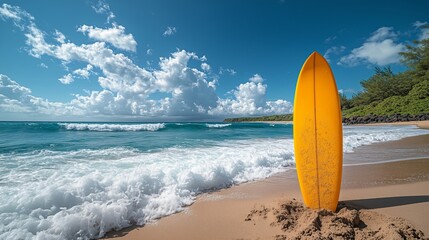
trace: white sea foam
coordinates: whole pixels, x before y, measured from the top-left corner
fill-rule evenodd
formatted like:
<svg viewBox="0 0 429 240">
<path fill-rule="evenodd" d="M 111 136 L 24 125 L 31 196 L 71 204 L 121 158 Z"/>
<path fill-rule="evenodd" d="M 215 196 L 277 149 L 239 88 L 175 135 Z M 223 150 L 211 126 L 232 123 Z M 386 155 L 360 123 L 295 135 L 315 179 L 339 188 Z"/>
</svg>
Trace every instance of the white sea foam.
<svg viewBox="0 0 429 240">
<path fill-rule="evenodd" d="M 262 178 L 283 170 L 283 166 L 293 165 L 292 139 L 272 139 L 267 141 L 248 140 L 223 142 L 211 147 L 185 148 L 174 147 L 151 153 L 130 149 L 119 148 L 99 150 L 80 150 L 65 152 L 44 150 L 12 156 L 5 154 L 0 155 L 0 162 L 18 165 L 1 178 L 5 184 L 0 186 L 0 239 L 81 239 L 101 237 L 109 230 L 122 228 L 135 224 L 143 224 L 181 210 L 193 202 L 196 195 L 201 192 L 225 187 L 235 184 Z"/>
<path fill-rule="evenodd" d="M 207 124 L 205 125 L 209 128 L 223 128 L 233 125 L 231 124 Z"/>
<path fill-rule="evenodd" d="M 343 143 L 343 150 L 345 153 L 352 152 L 355 148 L 360 146 L 367 145 L 378 142 L 383 142 L 397 140 L 408 137 L 420 135 L 429 133 L 429 131 L 418 128 L 414 126 L 400 126 L 388 125 L 386 126 L 345 126 L 343 129 L 344 134 Z"/>
<path fill-rule="evenodd" d="M 68 130 L 85 131 L 156 131 L 160 129 L 165 128 L 165 124 L 163 123 L 158 123 L 136 124 L 105 124 L 85 123 L 60 123 L 58 124 Z"/>
<path fill-rule="evenodd" d="M 42 150 L 18 154 L 6 153 L 0 154 L 0 239 L 85 239 L 101 237 L 109 230 L 119 229 L 135 224 L 144 224 L 181 210 L 193 202 L 198 193 L 226 187 L 235 184 L 264 178 L 278 172 L 284 171 L 286 166 L 294 166 L 293 139 L 268 139 L 226 140 L 215 145 L 195 147 L 173 147 L 151 152 L 143 152 L 136 149 L 124 148 L 112 148 L 96 150 L 86 149 L 71 151 L 60 151 Z M 359 146 L 379 141 L 387 141 L 427 133 L 427 131 L 411 127 L 386 127 L 344 127 L 344 151 L 349 152 Z"/>
</svg>

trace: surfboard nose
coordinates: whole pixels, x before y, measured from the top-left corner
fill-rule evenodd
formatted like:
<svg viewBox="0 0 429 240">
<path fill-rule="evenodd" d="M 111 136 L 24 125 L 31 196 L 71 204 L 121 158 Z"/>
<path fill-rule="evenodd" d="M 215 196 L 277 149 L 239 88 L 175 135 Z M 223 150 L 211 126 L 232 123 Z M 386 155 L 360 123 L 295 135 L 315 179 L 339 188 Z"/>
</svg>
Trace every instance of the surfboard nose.
<svg viewBox="0 0 429 240">
<path fill-rule="evenodd" d="M 322 57 L 322 58 L 324 57 L 317 52 L 318 51 L 313 51 L 308 57 L 306 60 L 306 62 L 310 62 L 308 63 L 312 62 L 314 63 L 316 58 Z"/>
<path fill-rule="evenodd" d="M 323 56 L 319 53 L 317 51 L 313 51 L 312 55 L 311 53 L 309 57 L 314 57 L 319 56 L 323 58 Z"/>
</svg>

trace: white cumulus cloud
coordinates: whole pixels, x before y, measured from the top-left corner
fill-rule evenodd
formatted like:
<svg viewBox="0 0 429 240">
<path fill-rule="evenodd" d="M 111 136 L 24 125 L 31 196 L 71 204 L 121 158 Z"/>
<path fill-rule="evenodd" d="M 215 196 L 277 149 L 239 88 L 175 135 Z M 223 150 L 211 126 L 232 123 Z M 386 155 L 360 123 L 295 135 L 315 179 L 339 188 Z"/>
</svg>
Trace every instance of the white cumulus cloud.
<svg viewBox="0 0 429 240">
<path fill-rule="evenodd" d="M 205 72 L 209 72 L 211 70 L 211 66 L 208 64 L 204 62 L 202 63 L 201 64 L 201 69 L 205 71 Z"/>
<path fill-rule="evenodd" d="M 391 27 L 381 27 L 374 32 L 368 40 L 370 42 L 379 42 L 389 38 L 394 38 L 398 35 L 393 31 L 393 28 Z"/>
<path fill-rule="evenodd" d="M 27 28 L 27 33 L 25 33 L 26 38 L 26 44 L 32 48 L 29 50 L 29 54 L 34 57 L 39 58 L 42 56 L 40 55 L 49 54 L 53 54 L 52 47 L 53 49 L 53 45 L 48 44 L 45 40 L 44 33 L 39 29 L 38 29 L 34 23 L 31 23 Z"/>
<path fill-rule="evenodd" d="M 58 79 L 62 84 L 69 84 L 75 81 L 74 80 L 74 79 L 72 75 L 71 74 L 67 74 L 62 77 Z"/>
<path fill-rule="evenodd" d="M 0 74 L 0 111 L 5 112 L 20 112 L 29 113 L 34 112 L 49 115 L 53 114 L 54 115 L 81 114 L 82 112 L 78 109 L 71 105 L 66 104 L 57 102 L 51 102 L 45 99 L 33 96 L 30 89 L 19 84 L 15 81 L 11 79 L 6 75 Z"/>
<path fill-rule="evenodd" d="M 96 13 L 101 14 L 106 14 L 107 16 L 107 22 L 110 23 L 111 19 L 115 18 L 115 17 L 114 13 L 110 10 L 110 6 L 103 0 L 99 0 L 96 5 L 93 5 L 92 7 Z"/>
<path fill-rule="evenodd" d="M 165 36 L 169 36 L 174 35 L 177 31 L 175 27 L 172 27 L 168 26 L 164 32 L 163 35 Z"/>
<path fill-rule="evenodd" d="M 233 92 L 235 98 L 219 99 L 217 107 L 210 110 L 210 114 L 217 115 L 231 115 L 235 116 L 256 115 L 281 114 L 290 113 L 292 109 L 292 104 L 284 100 L 266 101 L 265 97 L 266 93 L 267 85 L 263 83 L 264 80 L 261 75 L 256 74 L 250 78 L 248 82 L 239 85 Z"/>
<path fill-rule="evenodd" d="M 166 58 L 160 58 L 159 67 L 160 65 L 160 70 L 154 71 L 155 82 L 158 87 L 164 91 L 171 91 L 182 85 L 188 85 L 195 79 L 191 79 L 188 75 L 191 73 L 195 73 L 198 77 L 198 75 L 203 76 L 205 73 L 195 71 L 187 66 L 190 59 L 197 59 L 198 57 L 195 53 L 184 51 L 186 50 L 179 50 L 179 51 L 172 53 L 170 57 Z"/>
<path fill-rule="evenodd" d="M 261 83 L 265 80 L 258 74 L 254 74 L 250 79 L 249 77 L 249 81 L 256 83 Z"/>
<path fill-rule="evenodd" d="M 2 75 L 3 82 L 0 88 L 1 100 L 0 108 L 5 109 L 55 115 L 113 116 L 133 116 L 158 118 L 160 117 L 184 119 L 206 119 L 234 115 L 248 115 L 282 113 L 287 113 L 291 111 L 291 104 L 284 100 L 266 101 L 266 94 L 267 87 L 262 76 L 258 74 L 253 75 L 247 82 L 241 84 L 233 90 L 233 97 L 224 99 L 220 98 L 216 93 L 216 86 L 220 83 L 218 78 L 207 74 L 211 68 L 205 56 L 200 57 L 195 53 L 184 50 L 178 50 L 167 57 L 160 57 L 157 69 L 146 69 L 136 64 L 123 53 L 117 53 L 106 45 L 107 37 L 93 37 L 99 41 L 88 44 L 76 44 L 65 40 L 66 36 L 57 31 L 51 36 L 55 41 L 51 43 L 45 40 L 50 36 L 38 28 L 30 15 L 21 29 L 25 34 L 28 51 L 31 56 L 39 58 L 45 56 L 54 58 L 66 64 L 71 63 L 87 64 L 82 68 L 74 70 L 59 78 L 60 83 L 70 84 L 77 78 L 87 78 L 97 70 L 98 80 L 101 90 L 93 91 L 87 91 L 85 95 L 76 94 L 72 101 L 65 103 L 52 102 L 31 95 L 30 89 L 21 86 L 17 83 Z M 88 34 L 95 31 L 102 32 L 106 30 L 83 25 L 80 29 Z M 21 16 L 16 8 L 11 7 L 11 15 Z M 161 93 L 165 97 L 152 99 L 153 94 Z M 226 73 L 233 75 L 235 71 L 231 69 L 224 69 Z M 118 36 L 126 33 L 119 31 Z M 15 19 L 10 17 L 4 20 Z M 113 45 L 113 40 L 108 41 Z M 10 94 L 17 91 L 16 95 Z"/>
<path fill-rule="evenodd" d="M 405 50 L 405 46 L 401 43 L 395 43 L 395 39 L 397 34 L 394 32 L 392 27 L 381 27 L 371 35 L 361 47 L 353 49 L 351 53 L 341 58 L 338 64 L 342 65 L 355 66 L 364 63 L 369 63 L 382 66 L 389 64 L 396 63 L 400 62 L 400 57 L 399 53 Z"/>
<path fill-rule="evenodd" d="M 33 21 L 34 17 L 24 10 L 17 6 L 12 6 L 8 4 L 4 3 L 3 3 L 0 8 L 0 18 L 4 20 L 5 20 L 9 19 L 13 21 L 14 25 L 18 27 L 22 30 L 23 30 L 28 21 Z"/>
<path fill-rule="evenodd" d="M 219 72 L 220 75 L 227 74 L 228 74 L 232 76 L 236 75 L 237 72 L 233 69 L 230 68 L 226 68 L 220 67 Z"/>
<path fill-rule="evenodd" d="M 74 74 L 82 78 L 87 79 L 88 79 L 91 73 L 91 71 L 93 68 L 94 67 L 90 64 L 86 64 L 88 65 L 84 68 L 74 70 L 73 73 Z"/>
<path fill-rule="evenodd" d="M 66 38 L 64 34 L 57 30 L 56 29 L 54 34 L 55 36 L 55 40 L 60 43 L 65 43 L 65 40 Z"/>
<path fill-rule="evenodd" d="M 331 62 L 331 59 L 332 55 L 338 55 L 342 53 L 347 48 L 344 46 L 334 46 L 329 48 L 328 48 L 324 55 L 323 55 L 325 59 L 329 62 Z"/>
<path fill-rule="evenodd" d="M 418 40 L 422 40 L 427 39 L 429 38 L 429 24 L 427 22 L 423 22 L 417 21 L 412 25 L 417 29 L 420 29 L 421 32 L 420 33 Z"/>
<path fill-rule="evenodd" d="M 89 35 L 87 36 L 98 41 L 108 42 L 117 48 L 129 51 L 135 52 L 136 50 L 137 43 L 134 38 L 132 34 L 126 34 L 124 26 L 113 24 L 112 28 L 103 29 L 91 26 L 86 25 L 82 25 L 82 26 L 78 28 L 78 31 Z"/>
</svg>

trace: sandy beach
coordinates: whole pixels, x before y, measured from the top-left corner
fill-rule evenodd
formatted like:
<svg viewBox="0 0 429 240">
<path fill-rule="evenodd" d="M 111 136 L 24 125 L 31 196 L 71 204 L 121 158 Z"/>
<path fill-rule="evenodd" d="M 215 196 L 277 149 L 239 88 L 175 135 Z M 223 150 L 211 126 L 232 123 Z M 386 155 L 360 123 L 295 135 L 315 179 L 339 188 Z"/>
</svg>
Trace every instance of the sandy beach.
<svg viewBox="0 0 429 240">
<path fill-rule="evenodd" d="M 281 236 L 285 233 L 279 225 L 273 224 L 274 216 L 266 213 L 255 217 L 250 213 L 256 213 L 263 209 L 274 209 L 282 203 L 293 200 L 302 201 L 295 169 L 290 169 L 286 172 L 278 174 L 260 181 L 243 184 L 211 193 L 204 194 L 198 197 L 197 201 L 184 211 L 161 219 L 153 223 L 148 224 L 143 227 L 133 227 L 110 233 L 105 237 L 119 239 L 273 239 L 277 236 Z M 358 148 L 355 152 L 344 156 L 345 163 L 349 159 L 359 157 L 368 157 L 368 152 L 387 152 L 400 147 L 406 149 L 417 149 L 416 153 L 406 160 L 397 159 L 389 163 L 393 155 L 385 154 L 376 155 L 381 158 L 387 162 L 383 163 L 356 165 L 346 165 L 343 170 L 343 176 L 340 200 L 342 205 L 362 211 L 361 216 L 361 221 L 365 220 L 370 228 L 395 219 L 406 225 L 422 231 L 427 238 L 429 234 L 429 157 L 427 151 L 429 147 L 429 135 L 406 138 L 396 141 L 375 144 Z M 414 124 L 425 128 L 429 128 L 429 121 L 422 122 L 394 123 L 392 124 Z M 368 218 L 364 218 L 367 210 L 372 214 L 369 219 L 379 219 L 372 223 Z M 395 235 L 382 235 L 389 236 L 393 239 Z"/>
</svg>

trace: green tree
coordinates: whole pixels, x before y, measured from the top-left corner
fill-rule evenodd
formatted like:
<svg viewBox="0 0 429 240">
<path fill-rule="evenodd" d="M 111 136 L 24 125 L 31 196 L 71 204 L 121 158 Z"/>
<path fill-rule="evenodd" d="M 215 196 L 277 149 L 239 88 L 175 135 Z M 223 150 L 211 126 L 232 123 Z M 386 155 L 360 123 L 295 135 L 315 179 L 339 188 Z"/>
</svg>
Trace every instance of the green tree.
<svg viewBox="0 0 429 240">
<path fill-rule="evenodd" d="M 425 80 L 413 86 L 412 90 L 409 92 L 408 96 L 409 96 L 414 99 L 421 99 L 428 98 L 429 96 L 429 81 L 427 80 Z M 429 106 L 426 107 L 428 108 L 427 110 L 429 111 Z"/>
<path fill-rule="evenodd" d="M 409 68 L 405 71 L 400 73 L 394 74 L 390 67 L 379 68 L 375 68 L 375 73 L 369 78 L 361 82 L 363 90 L 349 99 L 342 98 L 341 101 L 345 104 L 347 99 L 350 104 L 350 108 L 342 107 L 344 116 L 364 116 L 370 114 L 380 115 L 403 114 L 417 114 L 429 112 L 429 39 L 425 39 L 418 41 L 414 41 L 414 44 L 406 46 L 406 51 L 399 54 L 402 56 L 401 62 Z M 425 28 L 429 28 L 428 24 Z"/>
<path fill-rule="evenodd" d="M 340 100 L 341 110 L 342 110 L 350 109 L 352 107 L 351 102 L 346 96 L 345 94 L 341 93 L 339 93 Z"/>
<path fill-rule="evenodd" d="M 354 106 L 365 105 L 376 101 L 380 101 L 388 97 L 393 95 L 397 95 L 395 87 L 392 83 L 396 80 L 396 76 L 392 71 L 390 67 L 381 68 L 376 66 L 375 70 L 375 74 L 368 79 L 360 82 L 363 88 L 363 91 L 355 95 L 352 100 L 352 105 Z"/>
<path fill-rule="evenodd" d="M 429 39 L 425 39 L 420 41 L 414 41 L 415 45 L 406 45 L 407 51 L 399 53 L 402 57 L 402 63 L 409 67 L 408 71 L 404 72 L 409 81 L 413 82 L 415 84 L 425 80 L 429 80 Z"/>
</svg>

